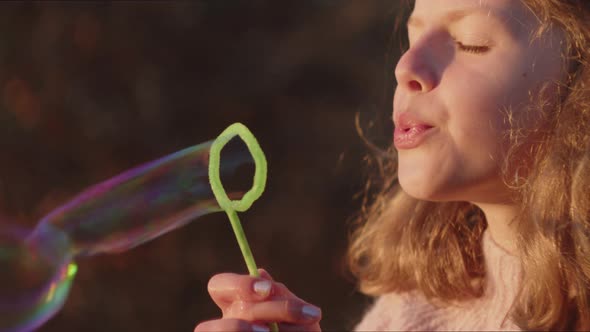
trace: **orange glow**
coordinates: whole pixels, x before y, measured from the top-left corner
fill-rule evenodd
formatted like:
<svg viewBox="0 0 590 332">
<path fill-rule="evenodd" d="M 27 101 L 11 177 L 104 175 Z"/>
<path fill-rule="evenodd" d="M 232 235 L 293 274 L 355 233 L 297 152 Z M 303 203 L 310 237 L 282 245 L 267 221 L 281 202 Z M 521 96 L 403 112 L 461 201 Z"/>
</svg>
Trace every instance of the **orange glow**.
<svg viewBox="0 0 590 332">
<path fill-rule="evenodd" d="M 21 125 L 26 128 L 33 128 L 38 123 L 40 115 L 40 99 L 35 95 L 26 81 L 19 78 L 15 78 L 8 81 L 3 88 L 3 101 L 7 109 L 14 114 Z"/>
</svg>

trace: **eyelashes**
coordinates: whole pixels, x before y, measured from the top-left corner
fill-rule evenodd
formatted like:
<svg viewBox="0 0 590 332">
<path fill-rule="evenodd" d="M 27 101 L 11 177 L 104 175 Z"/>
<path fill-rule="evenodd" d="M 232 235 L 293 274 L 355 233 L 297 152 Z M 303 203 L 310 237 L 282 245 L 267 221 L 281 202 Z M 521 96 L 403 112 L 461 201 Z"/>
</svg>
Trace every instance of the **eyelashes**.
<svg viewBox="0 0 590 332">
<path fill-rule="evenodd" d="M 491 49 L 490 48 L 489 46 L 471 45 L 466 45 L 459 41 L 455 40 L 456 45 L 459 50 L 464 52 L 476 54 L 482 54 L 487 52 Z"/>
<path fill-rule="evenodd" d="M 462 42 L 451 36 L 452 39 L 450 40 L 454 43 L 457 50 L 462 52 L 474 54 L 480 54 L 480 55 L 488 52 L 491 50 L 491 46 L 485 45 L 469 45 Z M 409 38 L 409 43 L 408 47 L 412 49 L 412 40 L 413 39 Z"/>
</svg>

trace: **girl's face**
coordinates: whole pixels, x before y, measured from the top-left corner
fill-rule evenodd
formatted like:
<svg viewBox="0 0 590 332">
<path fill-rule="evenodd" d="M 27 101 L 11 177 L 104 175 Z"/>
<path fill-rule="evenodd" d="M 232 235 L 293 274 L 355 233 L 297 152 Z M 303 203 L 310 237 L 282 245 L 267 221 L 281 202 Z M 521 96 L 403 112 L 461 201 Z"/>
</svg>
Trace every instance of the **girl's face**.
<svg viewBox="0 0 590 332">
<path fill-rule="evenodd" d="M 500 172 L 503 156 L 508 148 L 505 134 L 509 126 L 505 116 L 509 108 L 517 120 L 527 121 L 525 115 L 531 96 L 543 83 L 563 81 L 564 75 L 561 57 L 563 36 L 560 30 L 549 30 L 542 38 L 531 38 L 540 24 L 533 13 L 519 0 L 416 0 L 414 10 L 408 22 L 410 47 L 398 62 L 395 73 L 398 84 L 395 92 L 393 117 L 395 125 L 394 143 L 398 151 L 399 159 L 398 173 L 400 183 L 405 192 L 418 199 L 441 201 L 469 201 L 478 203 L 502 203 L 507 200 L 508 191 L 502 180 Z"/>
</svg>

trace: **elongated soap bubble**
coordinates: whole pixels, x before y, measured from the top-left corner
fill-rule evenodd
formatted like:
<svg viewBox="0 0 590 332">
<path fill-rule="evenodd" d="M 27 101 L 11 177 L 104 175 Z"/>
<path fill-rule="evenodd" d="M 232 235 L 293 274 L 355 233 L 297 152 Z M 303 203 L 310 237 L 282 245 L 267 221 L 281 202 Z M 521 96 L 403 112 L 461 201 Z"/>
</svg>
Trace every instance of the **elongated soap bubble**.
<svg viewBox="0 0 590 332">
<path fill-rule="evenodd" d="M 0 226 L 0 332 L 24 332 L 36 329 L 58 312 L 66 300 L 77 269 L 76 261 L 80 258 L 103 253 L 112 253 L 125 251 L 182 226 L 202 215 L 214 212 L 222 211 L 217 203 L 209 185 L 208 174 L 209 151 L 212 142 L 206 142 L 134 168 L 89 188 L 44 217 L 31 232 L 18 231 Z M 222 175 L 229 176 L 241 166 L 253 162 L 247 150 L 234 144 L 224 152 L 224 163 L 221 168 Z M 238 197 L 242 193 L 232 192 L 231 197 Z"/>
<path fill-rule="evenodd" d="M 208 178 L 208 164 L 211 141 L 175 153 L 160 159 L 129 170 L 113 178 L 89 188 L 67 203 L 45 216 L 34 231 L 33 237 L 44 233 L 47 227 L 61 229 L 69 236 L 74 256 L 87 256 L 103 252 L 108 253 L 125 251 L 181 226 L 204 214 L 221 211 L 210 188 Z M 230 174 L 239 166 L 252 160 L 245 149 L 234 149 L 228 151 L 222 171 Z"/>
</svg>

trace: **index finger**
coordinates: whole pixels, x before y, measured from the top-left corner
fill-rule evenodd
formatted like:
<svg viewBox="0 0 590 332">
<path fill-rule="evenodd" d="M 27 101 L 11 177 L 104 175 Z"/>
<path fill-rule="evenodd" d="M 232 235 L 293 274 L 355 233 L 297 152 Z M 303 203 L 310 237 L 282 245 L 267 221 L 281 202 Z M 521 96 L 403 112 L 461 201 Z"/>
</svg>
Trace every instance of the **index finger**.
<svg viewBox="0 0 590 332">
<path fill-rule="evenodd" d="M 273 286 L 274 282 L 263 278 L 252 277 L 248 275 L 240 275 L 232 273 L 222 273 L 216 275 L 211 278 L 208 284 L 208 291 L 214 302 L 223 310 L 229 304 L 236 301 L 241 301 L 256 302 L 264 300 L 271 296 L 279 294 L 279 289 Z"/>
</svg>

